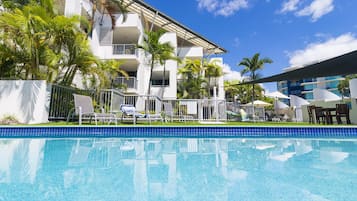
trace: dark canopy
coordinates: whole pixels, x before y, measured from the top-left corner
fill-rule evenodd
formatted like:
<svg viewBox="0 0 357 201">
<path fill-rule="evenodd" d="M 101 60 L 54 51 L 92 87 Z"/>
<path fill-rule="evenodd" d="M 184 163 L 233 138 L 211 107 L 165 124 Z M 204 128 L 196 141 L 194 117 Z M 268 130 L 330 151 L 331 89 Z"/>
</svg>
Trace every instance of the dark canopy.
<svg viewBox="0 0 357 201">
<path fill-rule="evenodd" d="M 346 54 L 333 58 L 317 63 L 309 65 L 305 67 L 290 71 L 268 77 L 262 78 L 254 81 L 242 83 L 243 84 L 250 84 L 259 83 L 274 82 L 288 80 L 297 80 L 310 78 L 323 77 L 343 75 L 357 74 L 357 51 L 353 51 Z"/>
</svg>

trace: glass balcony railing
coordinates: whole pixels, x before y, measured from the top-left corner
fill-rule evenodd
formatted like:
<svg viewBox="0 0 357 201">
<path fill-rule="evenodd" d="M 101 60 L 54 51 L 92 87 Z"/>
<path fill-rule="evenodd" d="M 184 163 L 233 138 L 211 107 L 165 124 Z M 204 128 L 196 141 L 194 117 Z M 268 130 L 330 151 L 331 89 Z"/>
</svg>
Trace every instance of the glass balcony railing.
<svg viewBox="0 0 357 201">
<path fill-rule="evenodd" d="M 113 55 L 137 55 L 137 51 L 135 46 L 137 45 L 134 44 L 113 44 Z"/>
<path fill-rule="evenodd" d="M 114 84 L 117 85 L 124 85 L 127 87 L 125 88 L 132 89 L 136 89 L 137 87 L 137 78 L 135 77 L 127 77 L 129 78 L 123 77 L 118 77 L 114 79 Z"/>
</svg>

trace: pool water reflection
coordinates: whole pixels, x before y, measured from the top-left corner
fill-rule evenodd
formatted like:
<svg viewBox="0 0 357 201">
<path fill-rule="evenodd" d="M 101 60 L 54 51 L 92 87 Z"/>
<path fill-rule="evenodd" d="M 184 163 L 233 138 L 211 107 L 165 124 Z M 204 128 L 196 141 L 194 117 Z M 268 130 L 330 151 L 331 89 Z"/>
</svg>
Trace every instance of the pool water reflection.
<svg viewBox="0 0 357 201">
<path fill-rule="evenodd" d="M 122 200 L 136 200 L 140 201 L 151 200 L 197 200 L 244 201 L 251 200 L 258 201 L 287 200 L 292 201 L 313 200 L 356 201 L 357 197 L 355 190 L 357 186 L 357 140 L 321 140 L 301 139 L 297 140 L 283 139 L 184 139 L 180 138 L 152 139 L 121 138 L 87 139 L 0 139 L 0 201 L 39 200 L 113 201 Z"/>
</svg>

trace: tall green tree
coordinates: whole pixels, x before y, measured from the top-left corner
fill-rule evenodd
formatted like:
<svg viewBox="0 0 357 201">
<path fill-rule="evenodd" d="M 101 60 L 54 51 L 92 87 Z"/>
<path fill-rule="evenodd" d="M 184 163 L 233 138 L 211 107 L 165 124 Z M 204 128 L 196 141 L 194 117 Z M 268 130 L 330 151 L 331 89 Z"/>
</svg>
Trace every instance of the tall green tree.
<svg viewBox="0 0 357 201">
<path fill-rule="evenodd" d="M 46 53 L 51 52 L 51 50 L 48 46 L 48 31 L 47 33 L 48 23 L 52 16 L 48 13 L 44 7 L 40 6 L 24 6 L 21 10 L 17 8 L 9 12 L 3 12 L 0 16 L 0 29 L 4 30 L 2 37 L 5 41 L 7 47 L 11 49 L 19 55 L 22 56 L 15 61 L 18 67 L 24 70 L 24 74 L 20 76 L 24 79 L 42 79 L 44 78 L 40 70 L 40 65 L 46 65 Z"/>
<path fill-rule="evenodd" d="M 211 86 L 212 83 L 211 82 L 212 78 L 214 78 L 214 87 L 218 86 L 217 85 L 217 81 L 216 78 L 221 77 L 223 74 L 223 70 L 221 66 L 217 64 L 217 61 L 213 60 L 209 62 L 208 61 L 204 61 L 203 64 L 204 70 L 204 74 L 208 81 L 207 82 L 207 93 L 209 98 L 210 96 L 211 98 L 212 94 L 210 94 Z"/>
<path fill-rule="evenodd" d="M 203 75 L 204 69 L 201 60 L 195 59 L 197 60 L 186 59 L 183 67 L 179 68 L 178 72 L 181 76 L 182 80 L 178 83 L 178 96 L 179 98 L 190 99 L 199 99 L 203 97 L 207 94 L 207 90 L 203 86 L 208 83 L 207 82 Z"/>
<path fill-rule="evenodd" d="M 166 33 L 164 30 L 160 29 L 156 31 L 147 32 L 149 31 L 145 31 L 145 36 L 142 44 L 138 44 L 137 47 L 138 48 L 143 50 L 149 54 L 150 62 L 150 73 L 148 89 L 147 94 L 150 95 L 151 93 L 151 85 L 153 70 L 156 64 L 158 64 L 166 58 L 168 58 L 168 55 L 174 55 L 174 47 L 168 42 L 160 42 L 160 38 Z"/>
<path fill-rule="evenodd" d="M 260 55 L 261 54 L 257 53 L 250 58 L 243 58 L 238 65 L 238 66 L 242 66 L 245 68 L 241 71 L 241 75 L 243 76 L 247 74 L 250 81 L 253 81 L 259 78 L 259 76 L 258 71 L 262 69 L 263 69 L 264 65 L 267 64 L 271 64 L 273 61 L 269 58 L 267 57 L 260 59 Z M 255 84 L 252 84 L 252 98 L 251 96 L 252 103 L 255 99 Z"/>
<path fill-rule="evenodd" d="M 52 7 L 51 0 L 39 0 L 40 4 L 38 5 L 32 1 L 27 5 L 15 7 L 14 9 L 8 9 L 0 14 L 0 77 L 5 77 L 13 79 L 45 79 L 49 82 L 59 83 L 66 86 L 71 86 L 76 75 L 81 75 L 86 78 L 88 77 L 93 80 L 100 81 L 100 86 L 107 86 L 108 80 L 113 72 L 122 73 L 118 63 L 108 62 L 101 62 L 92 54 L 86 34 L 80 29 L 78 25 L 82 19 L 78 15 L 68 18 L 49 11 Z"/>
</svg>

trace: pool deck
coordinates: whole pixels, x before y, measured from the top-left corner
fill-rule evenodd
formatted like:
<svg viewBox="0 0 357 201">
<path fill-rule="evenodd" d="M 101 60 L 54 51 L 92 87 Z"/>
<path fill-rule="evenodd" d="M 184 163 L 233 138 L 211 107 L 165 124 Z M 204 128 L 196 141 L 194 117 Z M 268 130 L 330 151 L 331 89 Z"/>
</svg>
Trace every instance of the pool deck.
<svg viewBox="0 0 357 201">
<path fill-rule="evenodd" d="M 115 137 L 126 138 L 207 138 L 343 138 L 357 138 L 357 126 L 319 126 L 315 127 L 311 126 L 283 126 L 239 126 L 209 125 L 203 126 L 119 126 L 0 126 L 0 138 L 111 138 Z"/>
</svg>

